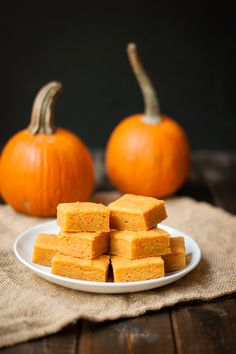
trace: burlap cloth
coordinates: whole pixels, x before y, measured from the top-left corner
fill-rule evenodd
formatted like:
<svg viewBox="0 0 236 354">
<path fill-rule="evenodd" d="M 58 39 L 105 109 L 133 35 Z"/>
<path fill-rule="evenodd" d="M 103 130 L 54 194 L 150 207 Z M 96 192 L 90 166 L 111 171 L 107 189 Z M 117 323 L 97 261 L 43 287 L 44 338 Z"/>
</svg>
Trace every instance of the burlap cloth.
<svg viewBox="0 0 236 354">
<path fill-rule="evenodd" d="M 109 295 L 85 293 L 64 288 L 50 283 L 36 275 L 21 264 L 15 257 L 12 250 L 14 241 L 21 231 L 45 220 L 20 215 L 7 206 L 0 206 L 0 346 L 9 345 L 55 332 L 76 319 L 83 318 L 99 321 L 109 320 L 124 317 L 138 316 L 149 310 L 156 310 L 182 302 L 194 300 L 209 300 L 236 291 L 236 251 L 236 217 L 205 203 L 200 203 L 188 198 L 178 198 L 167 200 L 168 219 L 167 224 L 189 233 L 198 243 L 202 252 L 202 259 L 198 267 L 182 279 L 168 286 L 145 292 L 120 295 Z"/>
</svg>

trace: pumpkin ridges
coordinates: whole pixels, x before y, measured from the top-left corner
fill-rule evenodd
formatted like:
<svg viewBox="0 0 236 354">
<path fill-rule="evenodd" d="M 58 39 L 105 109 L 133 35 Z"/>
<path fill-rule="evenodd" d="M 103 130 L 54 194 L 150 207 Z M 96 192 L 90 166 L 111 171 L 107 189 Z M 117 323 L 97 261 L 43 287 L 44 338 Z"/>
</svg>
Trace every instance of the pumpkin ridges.
<svg viewBox="0 0 236 354">
<path fill-rule="evenodd" d="M 18 171 L 15 170 L 17 165 L 18 160 L 21 161 L 22 157 L 22 151 L 25 150 L 25 141 L 20 139 L 18 143 L 18 138 L 24 137 L 24 131 L 22 132 L 18 132 L 7 144 L 3 150 L 2 155 L 2 159 L 0 164 L 1 168 L 0 178 L 1 180 L 1 185 L 3 186 L 2 191 L 3 200 L 7 201 L 9 193 L 15 194 L 15 190 L 19 189 L 19 194 L 23 190 L 19 188 L 20 180 L 17 176 L 16 172 L 21 173 L 21 169 L 20 165 L 17 169 Z M 17 148 L 15 154 L 11 154 L 11 150 L 15 143 Z M 11 158 L 11 163 L 9 166 L 8 161 Z"/>
<path fill-rule="evenodd" d="M 68 160 L 72 173 L 77 174 L 79 173 L 79 179 L 82 180 L 86 180 L 87 184 L 84 186 L 82 186 L 81 192 L 83 193 L 80 199 L 81 201 L 85 201 L 88 197 L 90 195 L 91 191 L 88 192 L 92 187 L 94 183 L 94 175 L 92 158 L 87 149 L 84 149 L 84 147 L 82 142 L 79 138 L 80 148 L 80 154 L 79 154 L 75 152 L 72 154 L 73 158 L 72 160 Z M 83 167 L 78 171 L 76 171 L 74 167 L 77 163 Z M 73 148 L 72 143 L 70 149 L 72 149 Z"/>
<path fill-rule="evenodd" d="M 183 140 L 183 147 L 182 144 L 182 131 L 173 120 L 163 115 L 161 125 L 152 126 L 140 120 L 142 115 L 135 115 L 124 120 L 116 127 L 111 136 L 107 146 L 106 159 L 106 164 L 109 177 L 114 185 L 124 193 L 131 193 L 156 196 L 161 197 L 174 192 L 183 182 L 187 172 L 187 168 L 183 172 L 184 178 L 181 173 L 179 178 L 174 180 L 176 183 L 165 181 L 165 169 L 172 170 L 166 167 L 166 156 L 165 147 L 162 149 L 160 145 L 164 142 L 170 140 L 170 130 L 172 135 L 171 139 L 173 144 L 169 146 L 174 146 L 174 150 L 168 156 L 173 156 L 170 162 L 171 167 L 173 164 L 177 170 L 176 162 L 177 164 L 175 152 L 176 142 L 180 151 L 187 149 L 187 141 Z M 152 160 L 158 157 L 163 160 L 163 172 L 159 172 L 160 167 L 158 163 L 150 161 L 145 154 L 149 154 Z M 136 147 L 132 148 L 132 142 L 129 140 L 134 140 L 133 135 L 136 134 L 139 136 Z M 143 139 L 151 139 L 146 146 L 143 146 Z M 136 162 L 130 161 L 134 159 L 135 154 L 137 154 Z M 177 129 L 173 131 L 173 124 Z M 176 140 L 176 133 L 178 137 L 178 141 Z M 160 141 L 157 147 L 158 138 Z M 161 157 L 163 151 L 163 158 Z M 181 166 L 178 167 L 182 170 Z"/>
<path fill-rule="evenodd" d="M 57 198 L 51 193 L 42 193 L 47 196 L 42 201 L 40 198 L 40 192 L 36 194 L 35 189 L 39 189 L 42 185 L 42 181 L 46 181 L 45 186 L 40 188 L 48 189 L 52 189 L 50 186 L 54 185 L 57 180 L 53 181 L 53 174 L 40 175 L 40 173 L 33 176 L 30 172 L 29 167 L 25 166 L 25 153 L 27 145 L 31 146 L 28 151 L 32 151 L 32 145 L 39 148 L 44 145 L 47 152 L 47 160 L 52 161 L 52 156 L 54 156 L 52 165 L 50 169 L 56 168 L 57 161 L 54 162 L 56 146 L 60 146 L 60 152 L 55 155 L 64 157 L 58 163 L 58 171 L 62 171 L 61 167 L 64 168 L 66 160 L 73 160 L 77 168 L 78 172 L 80 167 L 88 172 L 82 174 L 78 173 L 72 176 L 71 172 L 68 173 L 68 182 L 65 175 L 63 183 L 59 182 L 55 184 L 65 192 L 58 194 L 66 201 L 79 200 L 81 194 L 83 200 L 88 198 L 93 189 L 93 171 L 92 160 L 89 153 L 80 140 L 74 134 L 62 129 L 57 129 L 56 133 L 52 135 L 46 135 L 40 134 L 34 137 L 30 133 L 25 130 L 16 134 L 10 141 L 5 148 L 5 153 L 3 150 L 3 164 L 0 164 L 0 177 L 4 187 L 3 198 L 7 201 L 11 199 L 11 205 L 20 212 L 42 216 L 53 216 L 56 212 L 56 206 L 61 200 Z M 9 190 L 7 175 L 3 172 L 10 169 L 8 162 L 9 156 L 22 162 L 22 169 L 18 163 L 17 171 L 14 165 L 10 168 L 11 173 L 8 175 L 16 176 L 16 172 L 24 173 L 24 180 L 15 178 L 10 179 L 13 183 L 13 190 Z M 31 210 L 25 209 L 22 204 L 24 199 L 28 200 L 32 199 L 32 195 L 34 195 L 34 202 L 31 202 Z M 17 142 L 20 146 L 24 145 L 24 149 L 21 148 L 12 153 L 12 149 Z M 71 158 L 76 154 L 82 156 L 80 162 L 76 159 Z M 18 198 L 12 198 L 11 195 L 21 192 Z M 74 185 L 72 194 L 71 181 Z M 57 145 L 58 137 L 61 142 Z M 3 165 L 8 164 L 7 170 Z M 38 161 L 36 154 L 34 160 Z M 67 166 L 69 171 L 71 171 L 70 166 Z M 46 168 L 48 172 L 50 168 Z M 22 190 L 26 187 L 26 191 Z M 24 137 L 24 142 L 21 141 Z M 80 187 L 83 183 L 83 188 Z"/>
</svg>

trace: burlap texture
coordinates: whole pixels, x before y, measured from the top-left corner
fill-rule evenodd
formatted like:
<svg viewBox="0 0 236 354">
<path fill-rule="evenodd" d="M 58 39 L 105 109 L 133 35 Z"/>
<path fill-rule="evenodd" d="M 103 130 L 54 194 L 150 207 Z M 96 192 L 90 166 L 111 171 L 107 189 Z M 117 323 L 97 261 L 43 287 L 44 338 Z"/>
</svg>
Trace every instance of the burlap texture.
<svg viewBox="0 0 236 354">
<path fill-rule="evenodd" d="M 13 244 L 17 236 L 27 228 L 45 220 L 20 215 L 7 206 L 0 206 L 0 342 L 0 346 L 10 345 L 55 332 L 76 319 L 83 318 L 100 321 L 141 315 L 148 310 L 157 310 L 181 302 L 195 300 L 209 300 L 236 291 L 236 276 L 235 272 L 236 258 L 236 217 L 205 203 L 200 203 L 188 198 L 176 198 L 167 200 L 167 208 L 169 216 L 166 222 L 169 225 L 184 231 L 197 241 L 202 251 L 202 259 L 198 267 L 192 272 L 182 279 L 165 287 L 144 292 L 120 295 L 109 295 L 85 293 L 64 288 L 50 283 L 34 274 L 20 263 L 13 254 Z"/>
</svg>

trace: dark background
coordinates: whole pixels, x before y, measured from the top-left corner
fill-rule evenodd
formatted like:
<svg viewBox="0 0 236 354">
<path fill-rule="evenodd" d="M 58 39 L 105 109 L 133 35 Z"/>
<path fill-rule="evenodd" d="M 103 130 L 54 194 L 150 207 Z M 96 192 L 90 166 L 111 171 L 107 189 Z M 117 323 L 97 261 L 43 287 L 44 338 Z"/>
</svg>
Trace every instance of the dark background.
<svg viewBox="0 0 236 354">
<path fill-rule="evenodd" d="M 1 120 L 0 139 L 1 145 L 15 132 L 27 126 L 30 116 L 33 99 L 40 87 L 51 80 L 60 80 L 65 88 L 58 102 L 56 112 L 56 123 L 77 133 L 91 147 L 104 147 L 113 128 L 122 118 L 143 110 L 142 98 L 127 61 L 126 52 L 126 44 L 130 41 L 137 42 L 144 63 L 158 91 L 162 111 L 175 119 L 183 126 L 190 138 L 193 149 L 221 149 L 236 150 L 236 141 L 235 58 L 235 12 L 223 2 L 219 5 L 215 2 L 151 1 L 67 1 L 60 1 L 10 1 L 2 7 L 0 12 L 1 34 L 1 53 L 0 57 L 1 83 Z"/>
</svg>

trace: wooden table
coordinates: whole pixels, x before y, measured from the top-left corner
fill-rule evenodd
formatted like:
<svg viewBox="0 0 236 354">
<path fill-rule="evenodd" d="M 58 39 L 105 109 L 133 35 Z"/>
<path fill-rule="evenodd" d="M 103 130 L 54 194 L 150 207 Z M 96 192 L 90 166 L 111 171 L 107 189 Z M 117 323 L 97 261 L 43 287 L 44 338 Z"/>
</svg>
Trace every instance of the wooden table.
<svg viewBox="0 0 236 354">
<path fill-rule="evenodd" d="M 141 317 L 98 323 L 82 320 L 70 325 L 56 334 L 0 350 L 1 354 L 42 354 L 60 353 L 65 354 L 80 353 L 84 354 L 127 353 L 156 353 L 166 354 L 181 353 L 199 354 L 210 353 L 236 353 L 236 306 L 235 295 L 225 297 L 206 303 L 202 302 L 186 303 L 154 312 L 149 312 Z M 191 172 L 188 180 L 184 187 L 179 191 L 177 195 L 187 195 L 198 200 L 204 200 L 236 214 L 236 155 L 225 153 L 198 152 L 194 155 Z M 109 189 L 101 163 L 101 154 L 98 150 L 95 154 L 99 189 Z"/>
</svg>

